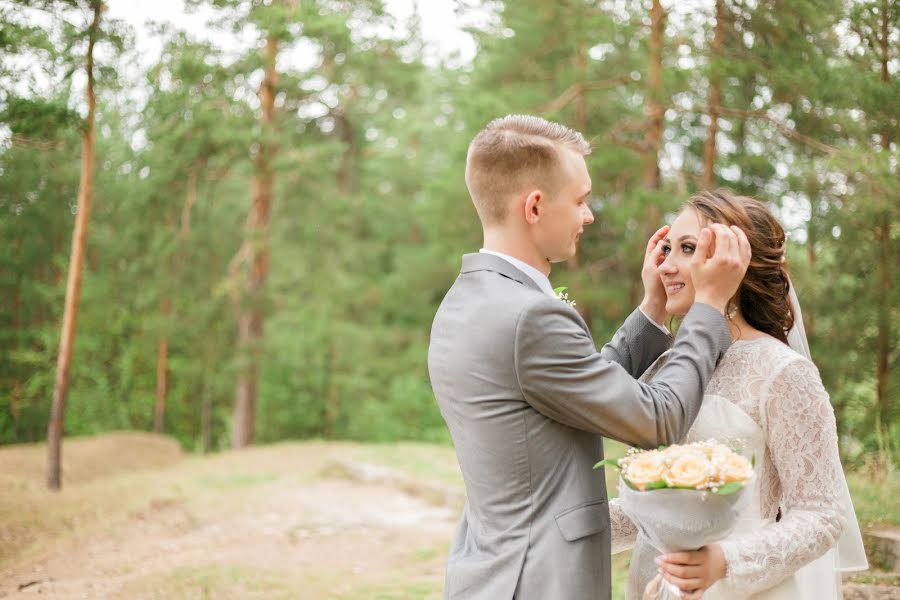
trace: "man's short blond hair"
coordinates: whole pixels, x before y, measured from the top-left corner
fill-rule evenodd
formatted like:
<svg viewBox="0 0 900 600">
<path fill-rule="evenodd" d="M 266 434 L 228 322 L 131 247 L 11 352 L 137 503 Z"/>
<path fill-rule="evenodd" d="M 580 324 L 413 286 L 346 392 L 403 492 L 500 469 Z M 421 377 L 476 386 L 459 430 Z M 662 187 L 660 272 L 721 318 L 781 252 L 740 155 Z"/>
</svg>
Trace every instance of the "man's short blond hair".
<svg viewBox="0 0 900 600">
<path fill-rule="evenodd" d="M 580 133 L 563 125 L 534 116 L 522 115 L 509 115 L 492 121 L 476 135 L 469 147 L 466 166 L 465 181 L 475 207 L 483 224 L 499 224 L 505 220 L 510 197 L 523 191 L 528 187 L 539 188 L 551 195 L 563 183 L 560 179 L 561 149 L 567 148 L 583 156 L 590 154 L 592 148 Z"/>
</svg>

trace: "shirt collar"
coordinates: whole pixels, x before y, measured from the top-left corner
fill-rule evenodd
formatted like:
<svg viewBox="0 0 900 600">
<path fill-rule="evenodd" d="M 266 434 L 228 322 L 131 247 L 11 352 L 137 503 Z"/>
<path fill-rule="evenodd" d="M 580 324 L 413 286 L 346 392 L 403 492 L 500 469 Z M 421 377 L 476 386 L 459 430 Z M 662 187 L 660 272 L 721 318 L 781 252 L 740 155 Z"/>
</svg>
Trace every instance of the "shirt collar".
<svg viewBox="0 0 900 600">
<path fill-rule="evenodd" d="M 532 266 L 514 257 L 498 252 L 481 248 L 479 252 L 496 256 L 505 260 L 531 278 L 538 286 L 542 291 L 551 296 L 557 297 L 547 276 Z"/>
</svg>

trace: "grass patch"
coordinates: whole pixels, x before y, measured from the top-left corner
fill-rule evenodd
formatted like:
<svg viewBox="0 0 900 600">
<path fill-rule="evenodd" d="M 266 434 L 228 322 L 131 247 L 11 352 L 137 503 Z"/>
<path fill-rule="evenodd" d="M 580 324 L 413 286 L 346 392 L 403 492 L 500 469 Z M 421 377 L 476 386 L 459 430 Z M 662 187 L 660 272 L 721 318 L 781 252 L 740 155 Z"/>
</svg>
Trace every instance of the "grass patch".
<svg viewBox="0 0 900 600">
<path fill-rule="evenodd" d="M 879 477 L 860 472 L 856 473 L 849 473 L 847 477 L 855 509 L 861 528 L 866 529 L 878 526 L 900 526 L 900 504 L 897 500 L 900 496 L 900 471 L 895 470 Z"/>
<path fill-rule="evenodd" d="M 611 570 L 612 576 L 612 600 L 625 600 L 625 593 L 627 584 L 629 567 L 630 565 L 631 551 L 626 551 L 612 556 Z"/>
<path fill-rule="evenodd" d="M 440 581 L 428 581 L 408 582 L 392 584 L 378 584 L 357 589 L 351 592 L 337 596 L 341 600 L 440 600 L 443 596 L 443 576 Z"/>
<path fill-rule="evenodd" d="M 196 483 L 201 486 L 221 490 L 259 485 L 274 482 L 279 479 L 279 475 L 269 474 L 251 474 L 240 473 L 215 476 L 209 476 L 198 478 Z"/>
<path fill-rule="evenodd" d="M 195 600 L 289 600 L 296 597 L 300 590 L 296 585 L 292 587 L 282 571 L 231 565 L 204 565 L 195 567 L 183 567 L 162 573 L 155 573 L 131 582 L 124 587 L 119 596 L 125 598 L 139 598 L 143 600 L 168 600 L 174 598 Z"/>
<path fill-rule="evenodd" d="M 444 544 L 439 547 L 434 546 L 430 547 L 419 548 L 413 553 L 412 558 L 417 562 L 430 562 L 436 558 L 439 557 L 449 544 Z"/>
<path fill-rule="evenodd" d="M 404 472 L 412 476 L 444 483 L 462 486 L 462 478 L 458 465 L 454 448 L 423 443 L 402 442 L 393 444 L 349 445 L 340 445 L 338 454 L 348 459 L 384 465 Z"/>
<path fill-rule="evenodd" d="M 624 456 L 629 446 L 620 442 L 608 439 L 604 439 L 604 457 L 608 459 L 618 459 Z M 617 497 L 617 489 L 619 477 L 619 471 L 613 467 L 605 467 L 605 473 L 608 497 L 613 498 Z"/>
</svg>

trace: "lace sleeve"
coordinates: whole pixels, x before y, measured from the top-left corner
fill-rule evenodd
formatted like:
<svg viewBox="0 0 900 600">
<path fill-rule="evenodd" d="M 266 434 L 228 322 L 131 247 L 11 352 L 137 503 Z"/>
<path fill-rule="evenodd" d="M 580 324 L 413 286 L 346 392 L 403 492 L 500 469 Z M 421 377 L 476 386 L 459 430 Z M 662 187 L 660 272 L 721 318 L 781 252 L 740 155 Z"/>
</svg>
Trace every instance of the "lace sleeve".
<svg viewBox="0 0 900 600">
<path fill-rule="evenodd" d="M 614 554 L 622 552 L 630 549 L 634 546 L 638 531 L 636 526 L 622 510 L 620 497 L 609 500 L 610 523 L 611 527 L 612 553 Z"/>
<path fill-rule="evenodd" d="M 833 409 L 815 366 L 803 358 L 790 362 L 777 374 L 763 399 L 760 416 L 767 434 L 769 452 L 782 487 L 782 518 L 751 533 L 721 543 L 727 566 L 726 583 L 748 593 L 755 593 L 775 585 L 806 564 L 822 555 L 837 542 L 844 525 L 844 518 L 840 510 L 840 492 L 838 484 L 842 479 Z"/>
</svg>

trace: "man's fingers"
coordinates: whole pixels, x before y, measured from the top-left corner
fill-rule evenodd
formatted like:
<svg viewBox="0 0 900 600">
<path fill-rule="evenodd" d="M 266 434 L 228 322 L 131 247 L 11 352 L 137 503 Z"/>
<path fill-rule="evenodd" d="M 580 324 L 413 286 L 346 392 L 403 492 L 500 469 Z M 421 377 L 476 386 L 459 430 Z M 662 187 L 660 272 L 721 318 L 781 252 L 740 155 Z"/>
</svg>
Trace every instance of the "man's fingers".
<svg viewBox="0 0 900 600">
<path fill-rule="evenodd" d="M 708 258 L 709 249 L 712 242 L 712 233 L 710 229 L 706 228 L 701 230 L 696 248 L 694 254 L 691 258 L 691 262 L 698 265 L 705 263 Z"/>
<path fill-rule="evenodd" d="M 657 230 L 651 237 L 647 245 L 646 253 L 649 254 L 657 247 L 659 242 L 664 239 L 667 234 L 670 226 L 666 225 Z"/>
<path fill-rule="evenodd" d="M 733 224 L 730 228 L 734 233 L 737 239 L 740 256 L 745 263 L 749 263 L 749 261 L 752 256 L 752 250 L 748 239 L 744 231 Z"/>
<path fill-rule="evenodd" d="M 728 256 L 735 256 L 737 252 L 737 240 L 735 234 L 727 227 L 718 223 L 713 223 L 712 227 L 715 233 L 716 246 L 714 256 L 717 258 L 723 259 Z"/>
<path fill-rule="evenodd" d="M 665 240 L 659 240 L 651 253 L 651 259 L 652 263 L 655 267 L 659 267 L 664 260 L 663 251 L 665 244 Z"/>
</svg>

